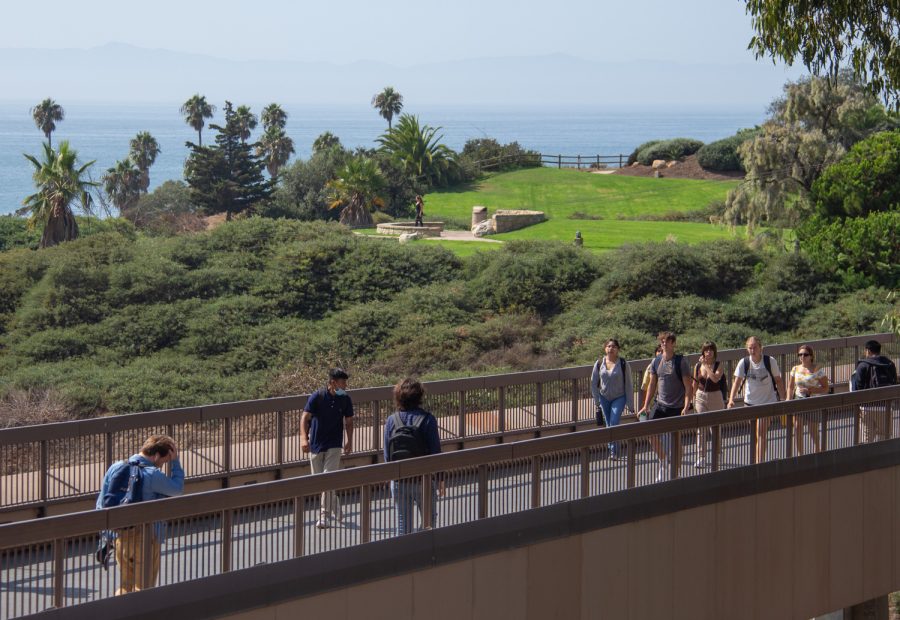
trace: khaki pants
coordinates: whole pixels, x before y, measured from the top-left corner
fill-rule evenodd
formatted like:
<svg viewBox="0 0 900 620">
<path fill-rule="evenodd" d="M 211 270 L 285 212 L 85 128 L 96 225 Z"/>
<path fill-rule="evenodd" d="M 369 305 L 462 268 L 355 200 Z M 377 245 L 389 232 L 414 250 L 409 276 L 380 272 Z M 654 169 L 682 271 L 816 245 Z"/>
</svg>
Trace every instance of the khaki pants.
<svg viewBox="0 0 900 620">
<path fill-rule="evenodd" d="M 884 405 L 868 406 L 860 408 L 860 419 L 861 443 L 866 443 L 885 440 L 889 438 L 890 422 L 890 405 Z"/>
<path fill-rule="evenodd" d="M 340 460 L 342 452 L 342 448 L 332 448 L 312 455 L 310 459 L 312 474 L 317 474 L 340 470 Z M 328 491 L 321 494 L 321 515 L 325 516 L 330 514 L 339 519 L 341 518 L 341 510 L 338 498 L 333 491 Z"/>
<path fill-rule="evenodd" d="M 150 543 L 150 571 L 149 575 L 144 575 L 144 563 L 143 530 L 139 528 L 131 528 L 117 531 L 117 538 L 115 544 L 115 557 L 120 569 L 120 587 L 116 590 L 117 595 L 153 587 L 156 583 L 160 568 L 160 543 L 153 537 Z"/>
</svg>

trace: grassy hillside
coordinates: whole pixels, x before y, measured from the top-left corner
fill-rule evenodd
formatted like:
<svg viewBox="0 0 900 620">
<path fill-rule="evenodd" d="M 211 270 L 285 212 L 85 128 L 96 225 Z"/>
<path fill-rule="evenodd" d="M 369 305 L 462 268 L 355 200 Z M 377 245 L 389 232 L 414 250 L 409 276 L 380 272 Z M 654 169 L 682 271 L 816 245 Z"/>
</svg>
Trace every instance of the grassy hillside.
<svg viewBox="0 0 900 620">
<path fill-rule="evenodd" d="M 447 219 L 463 223 L 470 221 L 472 206 L 485 206 L 492 212 L 497 209 L 530 209 L 544 211 L 548 218 L 547 222 L 520 231 L 499 235 L 497 239 L 537 239 L 571 241 L 577 231 L 581 231 L 587 248 L 597 251 L 606 251 L 628 242 L 672 239 L 693 243 L 731 237 L 736 233 L 724 227 L 701 223 L 644 221 L 640 218 L 703 210 L 711 201 L 724 200 L 728 192 L 737 182 L 708 181 L 632 177 L 545 168 L 536 168 L 495 175 L 464 189 L 436 192 L 426 196 L 426 213 L 430 219 Z"/>
</svg>

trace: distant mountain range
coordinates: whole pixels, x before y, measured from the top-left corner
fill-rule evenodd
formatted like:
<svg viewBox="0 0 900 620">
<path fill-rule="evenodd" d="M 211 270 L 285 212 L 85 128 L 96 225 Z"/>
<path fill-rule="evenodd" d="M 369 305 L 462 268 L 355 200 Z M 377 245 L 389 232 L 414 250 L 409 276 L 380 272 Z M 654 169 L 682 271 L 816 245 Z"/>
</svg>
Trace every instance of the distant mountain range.
<svg viewBox="0 0 900 620">
<path fill-rule="evenodd" d="M 197 91 L 213 101 L 343 104 L 369 100 L 375 92 L 390 84 L 399 90 L 407 101 L 423 104 L 612 105 L 674 105 L 765 105 L 779 93 L 784 82 L 802 75 L 799 70 L 773 66 L 770 62 L 751 60 L 741 64 L 680 64 L 675 51 L 670 58 L 613 63 L 591 61 L 561 54 L 530 57 L 495 57 L 404 66 L 373 62 L 338 64 L 269 60 L 235 61 L 208 56 L 113 43 L 90 49 L 0 49 L 0 99 L 34 101 L 50 96 L 62 102 L 181 102 Z"/>
</svg>

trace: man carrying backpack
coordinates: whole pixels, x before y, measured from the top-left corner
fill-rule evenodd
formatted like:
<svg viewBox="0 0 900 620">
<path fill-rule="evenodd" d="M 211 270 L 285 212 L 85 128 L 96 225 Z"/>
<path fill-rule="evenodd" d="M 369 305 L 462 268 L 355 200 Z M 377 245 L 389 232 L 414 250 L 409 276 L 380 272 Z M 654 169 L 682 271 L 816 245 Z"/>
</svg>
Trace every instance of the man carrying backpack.
<svg viewBox="0 0 900 620">
<path fill-rule="evenodd" d="M 896 385 L 898 381 L 896 366 L 888 357 L 881 355 L 881 344 L 875 340 L 870 340 L 865 343 L 865 359 L 859 361 L 850 381 L 850 390 L 854 391 Z M 886 405 L 868 405 L 860 408 L 861 430 L 861 441 L 865 443 L 889 439 L 890 408 Z"/>
<path fill-rule="evenodd" d="M 139 453 L 131 456 L 128 460 L 114 463 L 105 474 L 96 506 L 99 509 L 181 495 L 184 488 L 184 472 L 177 455 L 177 445 L 173 438 L 165 435 L 153 435 L 146 440 Z M 144 541 L 142 528 L 126 528 L 115 533 L 115 557 L 120 569 L 120 584 L 116 595 L 154 587 L 159 573 L 161 545 L 163 537 L 163 522 L 154 523 L 150 548 L 149 574 L 145 574 Z M 166 475 L 162 468 L 167 463 L 171 463 L 170 475 Z M 105 565 L 106 557 L 98 557 Z"/>
<path fill-rule="evenodd" d="M 437 421 L 431 413 L 420 409 L 424 394 L 424 388 L 420 382 L 412 378 L 407 378 L 394 386 L 393 395 L 397 410 L 386 420 L 384 432 L 384 458 L 386 462 L 393 462 L 441 452 Z M 400 535 L 411 533 L 413 528 L 413 503 L 417 508 L 424 524 L 424 499 L 422 485 L 419 479 L 406 479 L 391 482 L 391 491 L 397 511 L 398 519 L 396 533 Z M 441 479 L 436 493 L 433 485 L 431 491 L 431 526 L 434 526 L 437 514 L 437 492 L 444 496 L 444 484 Z"/>
<path fill-rule="evenodd" d="M 775 359 L 762 353 L 763 347 L 759 338 L 751 335 L 746 342 L 747 356 L 738 363 L 734 373 L 734 380 L 727 405 L 728 409 L 734 407 L 734 400 L 743 387 L 743 403 L 748 406 L 774 403 L 784 399 L 784 385 L 779 367 Z M 758 418 L 757 425 L 756 463 L 762 463 L 766 457 L 769 418 Z"/>
<path fill-rule="evenodd" d="M 312 475 L 340 470 L 341 454 L 349 454 L 352 449 L 353 425 L 352 418 L 354 414 L 352 401 L 346 390 L 349 376 L 343 369 L 334 368 L 329 371 L 329 379 L 327 385 L 310 395 L 300 419 L 300 440 L 302 453 L 311 452 L 310 463 Z M 334 491 L 328 491 L 321 494 L 320 516 L 316 524 L 317 529 L 327 529 L 330 525 L 329 518 L 334 517 L 339 523 L 342 519 L 341 507 Z"/>
</svg>

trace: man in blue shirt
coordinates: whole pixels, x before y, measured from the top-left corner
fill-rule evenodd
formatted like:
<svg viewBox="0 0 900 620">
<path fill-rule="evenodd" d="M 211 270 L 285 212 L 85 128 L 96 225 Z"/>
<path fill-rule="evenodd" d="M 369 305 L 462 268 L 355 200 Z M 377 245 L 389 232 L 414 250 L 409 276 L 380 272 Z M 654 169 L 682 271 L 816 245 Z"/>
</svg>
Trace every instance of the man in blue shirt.
<svg viewBox="0 0 900 620">
<path fill-rule="evenodd" d="M 353 421 L 353 408 L 351 399 L 346 391 L 348 375 L 343 369 L 335 368 L 329 372 L 329 379 L 326 386 L 310 395 L 300 419 L 300 432 L 301 452 L 311 452 L 310 461 L 312 475 L 339 470 L 341 453 L 349 454 L 352 449 Z M 322 493 L 320 512 L 316 527 L 322 530 L 330 526 L 329 518 L 333 517 L 340 523 L 342 516 L 338 499 L 333 491 Z"/>
<path fill-rule="evenodd" d="M 148 501 L 182 494 L 184 487 L 184 471 L 178 458 L 177 445 L 174 439 L 165 435 L 153 435 L 146 440 L 139 452 L 127 460 L 138 463 L 141 468 L 141 501 Z M 139 528 L 129 528 L 117 531 L 115 546 L 116 561 L 120 568 L 120 585 L 116 592 L 117 595 L 153 587 L 157 581 L 160 566 L 161 543 L 163 536 L 163 523 L 155 523 L 149 547 L 151 553 L 149 574 L 145 574 L 143 529 Z M 117 462 L 110 467 L 104 477 L 97 503 L 98 510 L 103 508 L 103 497 L 107 492 L 114 474 L 122 466 L 122 462 Z M 167 463 L 171 463 L 171 475 L 166 475 L 162 468 Z"/>
</svg>

